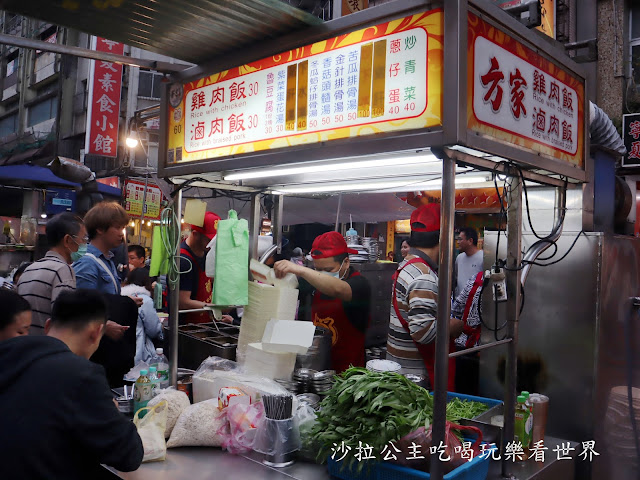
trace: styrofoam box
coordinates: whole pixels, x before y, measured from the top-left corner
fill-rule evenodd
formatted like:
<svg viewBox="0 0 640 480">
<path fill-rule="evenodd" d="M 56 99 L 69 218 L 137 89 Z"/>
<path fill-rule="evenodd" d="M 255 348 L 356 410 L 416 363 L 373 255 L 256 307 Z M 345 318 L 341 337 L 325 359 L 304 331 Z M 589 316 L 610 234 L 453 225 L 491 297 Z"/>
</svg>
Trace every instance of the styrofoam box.
<svg viewBox="0 0 640 480">
<path fill-rule="evenodd" d="M 289 352 L 299 354 L 306 354 L 307 350 L 312 344 L 316 326 L 312 322 L 281 320 L 272 319 L 267 324 L 262 340 L 263 349 L 267 351 L 280 352 Z"/>
</svg>

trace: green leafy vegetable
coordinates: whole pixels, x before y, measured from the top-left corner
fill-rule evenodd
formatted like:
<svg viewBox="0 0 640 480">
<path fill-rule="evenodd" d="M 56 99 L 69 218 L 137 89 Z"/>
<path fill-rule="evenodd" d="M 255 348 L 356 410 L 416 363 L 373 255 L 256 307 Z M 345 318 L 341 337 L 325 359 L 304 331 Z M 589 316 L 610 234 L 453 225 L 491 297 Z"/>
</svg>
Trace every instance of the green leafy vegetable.
<svg viewBox="0 0 640 480">
<path fill-rule="evenodd" d="M 344 460 L 348 469 L 356 460 L 354 455 L 359 444 L 373 446 L 373 455 L 379 454 L 389 442 L 400 438 L 422 426 L 428 428 L 433 418 L 433 397 L 426 390 L 398 374 L 389 372 L 372 372 L 362 368 L 352 367 L 336 378 L 336 382 L 323 401 L 312 433 L 322 446 L 318 454 L 319 461 L 325 459 L 343 442 L 352 449 Z M 455 398 L 447 406 L 447 420 L 456 422 L 463 418 L 473 418 L 489 408 L 484 404 Z M 361 471 L 366 462 L 359 462 L 356 470 Z"/>
</svg>

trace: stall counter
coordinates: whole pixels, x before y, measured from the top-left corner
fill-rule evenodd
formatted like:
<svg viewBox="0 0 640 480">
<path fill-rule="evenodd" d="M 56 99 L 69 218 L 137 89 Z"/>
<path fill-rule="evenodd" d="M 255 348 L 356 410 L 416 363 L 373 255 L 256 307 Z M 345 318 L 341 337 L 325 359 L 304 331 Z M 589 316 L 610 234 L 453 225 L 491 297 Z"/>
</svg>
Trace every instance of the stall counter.
<svg viewBox="0 0 640 480">
<path fill-rule="evenodd" d="M 318 465 L 305 462 L 296 462 L 291 466 L 278 469 L 266 466 L 262 462 L 263 455 L 254 452 L 247 455 L 232 455 L 218 448 L 204 447 L 185 447 L 168 450 L 166 461 L 145 463 L 136 472 L 120 472 L 108 467 L 113 479 L 130 480 L 209 480 L 213 478 L 223 478 L 226 474 L 245 480 L 282 480 L 286 479 L 309 480 L 327 480 L 331 478 L 325 465 Z M 549 449 L 544 462 L 537 463 L 533 461 L 517 462 L 511 466 L 511 473 L 521 480 L 571 480 L 575 478 L 575 451 L 572 455 L 572 460 L 558 461 L 552 452 L 556 446 L 565 443 L 577 449 L 578 443 L 547 436 L 544 443 Z M 492 461 L 487 480 L 502 480 L 501 463 Z"/>
<path fill-rule="evenodd" d="M 166 460 L 162 462 L 152 462 L 143 464 L 139 469 L 133 472 L 121 472 L 108 468 L 114 475 L 112 478 L 126 480 L 208 480 L 215 478 L 235 477 L 244 480 L 282 480 L 287 479 L 310 480 L 330 480 L 326 465 L 319 465 L 303 462 L 296 462 L 291 466 L 278 469 L 266 466 L 262 462 L 264 455 L 252 453 L 245 456 L 237 455 L 232 455 L 218 448 L 206 447 L 184 447 L 168 450 Z"/>
</svg>

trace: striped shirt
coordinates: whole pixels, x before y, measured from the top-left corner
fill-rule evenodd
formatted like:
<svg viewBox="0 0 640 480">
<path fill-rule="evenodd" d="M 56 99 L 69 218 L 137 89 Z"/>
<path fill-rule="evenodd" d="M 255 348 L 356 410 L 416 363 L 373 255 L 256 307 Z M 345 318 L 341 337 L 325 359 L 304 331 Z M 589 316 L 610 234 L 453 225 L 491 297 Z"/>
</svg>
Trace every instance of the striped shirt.
<svg viewBox="0 0 640 480">
<path fill-rule="evenodd" d="M 431 258 L 419 250 L 411 249 L 410 253 L 399 266 L 401 270 L 396 284 L 395 293 L 400 313 L 409 326 L 410 335 L 405 329 L 397 317 L 392 300 L 387 348 L 387 359 L 398 362 L 403 368 L 403 373 L 424 373 L 425 369 L 423 360 L 414 342 L 425 344 L 434 343 L 436 336 L 436 322 L 438 294 L 438 277 L 436 271 L 437 267 Z M 404 267 L 407 261 L 417 257 L 423 258 L 427 263 L 414 263 Z"/>
<path fill-rule="evenodd" d="M 63 290 L 74 290 L 76 286 L 76 279 L 74 271 L 61 255 L 50 250 L 43 258 L 35 262 L 25 269 L 18 283 L 17 288 L 18 293 L 30 303 L 32 310 L 32 325 L 43 328 L 46 320 L 50 317 L 53 302 Z"/>
</svg>

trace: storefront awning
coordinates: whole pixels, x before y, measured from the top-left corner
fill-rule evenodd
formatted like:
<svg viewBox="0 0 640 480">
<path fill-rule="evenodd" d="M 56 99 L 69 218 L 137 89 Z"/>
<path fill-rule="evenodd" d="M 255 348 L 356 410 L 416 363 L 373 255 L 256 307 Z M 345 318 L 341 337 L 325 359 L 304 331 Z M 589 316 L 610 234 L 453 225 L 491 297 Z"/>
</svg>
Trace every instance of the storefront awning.
<svg viewBox="0 0 640 480">
<path fill-rule="evenodd" d="M 73 187 L 79 187 L 79 184 L 68 181 L 56 176 L 47 168 L 30 165 L 12 165 L 0 167 L 0 181 L 9 181 L 12 183 L 34 183 L 48 185 L 53 185 Z"/>
<path fill-rule="evenodd" d="M 269 38 L 274 38 L 310 25 L 322 23 L 320 19 L 281 0 L 235 0 L 190 2 L 170 0 L 143 0 L 108 2 L 58 1 L 44 0 L 6 0 L 1 3 L 4 10 L 53 23 L 150 51 L 198 64 L 205 60 Z"/>
</svg>

